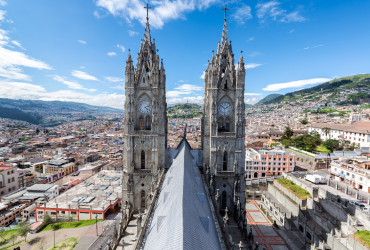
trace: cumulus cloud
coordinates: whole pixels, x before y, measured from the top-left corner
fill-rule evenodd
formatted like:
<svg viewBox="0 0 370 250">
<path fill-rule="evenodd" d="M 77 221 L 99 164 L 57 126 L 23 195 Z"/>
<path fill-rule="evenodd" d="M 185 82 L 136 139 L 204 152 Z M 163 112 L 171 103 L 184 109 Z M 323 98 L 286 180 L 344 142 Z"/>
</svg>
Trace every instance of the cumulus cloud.
<svg viewBox="0 0 370 250">
<path fill-rule="evenodd" d="M 14 51 L 6 49 L 7 48 L 0 47 L 0 76 L 11 79 L 31 81 L 31 77 L 23 73 L 22 72 L 22 66 L 24 67 L 35 68 L 40 70 L 43 69 L 52 69 L 50 66 L 43 62 L 36 59 L 30 57 L 21 52 Z M 0 37 L 5 38 L 1 41 L 6 44 L 8 39 L 5 35 L 6 33 L 0 33 Z"/>
<path fill-rule="evenodd" d="M 5 1 L 1 0 L 0 1 L 0 5 L 3 6 L 7 5 L 7 3 Z"/>
<path fill-rule="evenodd" d="M 242 6 L 238 8 L 236 12 L 232 15 L 232 17 L 238 24 L 243 25 L 247 20 L 252 19 L 251 8 L 248 6 L 244 4 Z"/>
<path fill-rule="evenodd" d="M 108 52 L 107 55 L 112 56 L 118 55 L 114 52 Z"/>
<path fill-rule="evenodd" d="M 281 8 L 280 5 L 281 3 L 275 0 L 271 1 L 257 4 L 256 6 L 257 12 L 257 17 L 259 18 L 259 22 L 261 23 L 265 23 L 268 19 L 272 19 L 272 20 L 286 23 L 295 22 L 302 22 L 306 20 L 299 12 L 299 11 L 288 12 L 287 10 Z"/>
<path fill-rule="evenodd" d="M 87 80 L 92 80 L 97 81 L 99 80 L 95 77 L 90 75 L 85 72 L 74 70 L 72 72 L 72 76 L 73 76 L 80 79 Z"/>
<path fill-rule="evenodd" d="M 258 96 L 263 94 L 257 93 L 244 93 L 245 96 Z"/>
<path fill-rule="evenodd" d="M 258 102 L 258 101 L 262 99 L 262 97 L 258 96 L 256 97 L 249 97 L 244 99 L 246 100 L 244 100 L 246 104 L 254 104 Z"/>
<path fill-rule="evenodd" d="M 119 48 L 123 51 L 121 52 L 125 52 L 125 47 L 121 45 L 117 44 L 117 48 Z"/>
<path fill-rule="evenodd" d="M 60 82 L 68 86 L 68 88 L 75 89 L 76 89 L 86 90 L 90 92 L 94 92 L 97 90 L 95 89 L 89 89 L 85 88 L 80 84 L 78 82 L 70 81 L 66 80 L 65 77 L 60 76 L 56 75 L 48 75 L 53 78 L 53 80 Z"/>
<path fill-rule="evenodd" d="M 203 71 L 202 76 L 201 74 L 200 79 L 204 79 L 205 77 L 205 71 Z"/>
<path fill-rule="evenodd" d="M 82 40 L 78 40 L 78 42 L 82 44 L 86 44 L 87 42 Z"/>
<path fill-rule="evenodd" d="M 250 69 L 255 68 L 264 64 L 251 63 L 246 64 L 244 65 L 245 69 Z"/>
<path fill-rule="evenodd" d="M 287 88 L 295 88 L 302 87 L 306 85 L 309 85 L 322 83 L 327 82 L 331 80 L 330 78 L 314 78 L 312 79 L 302 80 L 294 81 L 283 83 L 271 84 L 262 89 L 265 91 L 276 91 Z"/>
<path fill-rule="evenodd" d="M 128 30 L 129 36 L 135 36 L 139 34 L 138 32 L 132 30 Z"/>
<path fill-rule="evenodd" d="M 108 77 L 110 76 L 104 78 L 110 82 L 115 82 L 113 83 L 120 82 L 124 81 L 124 79 L 123 78 L 115 77 Z"/>
<path fill-rule="evenodd" d="M 42 87 L 38 85 L 20 82 L 0 81 L 0 98 L 21 99 L 37 100 L 50 101 L 58 101 L 73 102 L 84 103 L 92 105 L 101 106 L 105 106 L 115 108 L 124 109 L 125 95 L 111 94 L 102 94 L 92 95 L 92 94 L 76 92 L 72 90 L 61 90 L 52 92 L 48 92 Z"/>
<path fill-rule="evenodd" d="M 155 28 L 162 28 L 165 23 L 172 20 L 181 19 L 185 18 L 185 14 L 195 10 L 202 10 L 206 9 L 212 5 L 219 2 L 219 0 L 169 0 L 165 1 L 150 1 L 153 6 L 149 12 L 150 24 Z M 119 16 L 124 18 L 129 24 L 134 20 L 139 21 L 144 27 L 146 22 L 146 9 L 143 8 L 147 2 L 138 0 L 133 1 L 111 0 L 96 0 L 96 6 L 106 10 L 111 14 L 115 16 Z M 100 17 L 99 13 L 94 14 L 95 16 Z"/>
</svg>

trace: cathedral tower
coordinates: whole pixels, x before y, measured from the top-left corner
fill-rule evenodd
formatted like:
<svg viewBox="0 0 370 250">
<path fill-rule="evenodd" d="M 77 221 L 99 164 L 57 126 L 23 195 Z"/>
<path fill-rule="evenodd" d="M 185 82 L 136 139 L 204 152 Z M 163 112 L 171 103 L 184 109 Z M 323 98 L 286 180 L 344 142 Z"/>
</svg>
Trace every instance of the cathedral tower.
<svg viewBox="0 0 370 250">
<path fill-rule="evenodd" d="M 245 121 L 244 114 L 245 106 L 244 99 L 245 71 L 242 53 L 237 65 L 234 64 L 234 55 L 232 49 L 231 41 L 228 41 L 228 36 L 226 18 L 226 5 L 225 7 L 225 16 L 221 42 L 218 43 L 216 55 L 212 51 L 212 57 L 208 64 L 205 74 L 204 81 L 204 100 L 202 122 L 202 143 L 204 166 L 212 176 L 212 183 L 214 187 L 214 194 L 218 188 L 218 194 L 220 198 L 219 209 L 224 210 L 227 206 L 229 211 L 234 211 L 236 204 L 240 201 L 242 208 L 246 207 L 244 194 L 245 186 L 245 149 L 244 145 L 245 129 Z"/>
<path fill-rule="evenodd" d="M 166 94 L 166 77 L 163 62 L 159 60 L 158 50 L 156 50 L 155 39 L 151 40 L 148 13 L 147 11 L 147 20 L 144 37 L 141 43 L 135 68 L 129 51 L 128 59 L 126 63 L 125 76 L 125 112 L 124 127 L 125 139 L 123 151 L 124 180 L 123 185 L 123 202 L 128 201 L 134 206 L 134 210 L 145 209 L 147 205 L 148 196 L 154 192 L 154 187 L 158 177 L 158 170 L 165 167 L 165 153 L 167 137 Z M 146 6 L 147 10 L 151 7 Z"/>
</svg>

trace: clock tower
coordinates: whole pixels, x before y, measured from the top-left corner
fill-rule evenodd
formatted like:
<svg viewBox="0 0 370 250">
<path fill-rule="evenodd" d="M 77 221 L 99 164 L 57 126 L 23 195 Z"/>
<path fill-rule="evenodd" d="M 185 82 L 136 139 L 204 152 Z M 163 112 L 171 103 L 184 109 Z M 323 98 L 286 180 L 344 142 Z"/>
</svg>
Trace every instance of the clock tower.
<svg viewBox="0 0 370 250">
<path fill-rule="evenodd" d="M 236 66 L 234 63 L 234 56 L 231 41 L 229 43 L 228 38 L 226 18 L 226 10 L 228 10 L 225 5 L 225 16 L 221 42 L 218 43 L 216 55 L 212 51 L 212 57 L 208 64 L 205 74 L 204 81 L 204 100 L 202 122 L 202 144 L 204 167 L 204 171 L 209 173 L 214 188 L 213 192 L 216 194 L 218 188 L 219 201 L 219 208 L 224 211 L 227 206 L 229 211 L 233 211 L 237 203 L 241 203 L 241 207 L 245 209 L 245 199 L 244 195 L 245 185 L 245 149 L 244 145 L 245 129 L 245 120 L 244 116 L 245 104 L 244 99 L 245 77 L 245 71 L 242 53 Z"/>
<path fill-rule="evenodd" d="M 147 20 L 144 37 L 141 43 L 135 69 L 129 49 L 128 61 L 126 61 L 125 78 L 125 108 L 124 131 L 123 165 L 124 169 L 123 186 L 123 201 L 127 201 L 134 206 L 134 211 L 143 210 L 147 207 L 148 198 L 154 191 L 154 183 L 156 183 L 158 176 L 158 170 L 165 167 L 165 155 L 167 136 L 166 95 L 166 76 L 163 61 L 159 59 L 158 51 L 155 44 L 155 39 L 151 40 L 148 13 L 149 6 L 147 6 Z"/>
</svg>

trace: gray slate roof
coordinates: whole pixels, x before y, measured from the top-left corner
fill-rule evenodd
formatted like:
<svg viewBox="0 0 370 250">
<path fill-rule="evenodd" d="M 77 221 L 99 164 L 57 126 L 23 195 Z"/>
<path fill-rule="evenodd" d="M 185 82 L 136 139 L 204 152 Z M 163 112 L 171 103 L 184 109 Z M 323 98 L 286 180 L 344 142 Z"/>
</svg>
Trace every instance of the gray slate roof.
<svg viewBox="0 0 370 250">
<path fill-rule="evenodd" d="M 189 144 L 185 141 L 183 141 L 178 154 L 167 173 L 161 189 L 160 195 L 156 201 L 155 208 L 152 214 L 143 240 L 141 249 L 160 250 L 174 249 L 179 250 L 185 249 L 188 250 L 214 250 L 221 249 L 211 211 L 205 191 L 205 187 L 202 180 L 199 170 L 194 163 L 195 161 L 191 153 Z"/>
</svg>

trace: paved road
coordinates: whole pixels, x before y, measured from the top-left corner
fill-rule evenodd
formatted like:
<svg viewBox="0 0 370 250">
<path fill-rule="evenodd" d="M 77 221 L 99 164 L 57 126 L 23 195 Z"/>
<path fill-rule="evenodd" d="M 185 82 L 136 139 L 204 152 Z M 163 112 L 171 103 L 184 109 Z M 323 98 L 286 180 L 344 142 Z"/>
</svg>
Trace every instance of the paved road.
<svg viewBox="0 0 370 250">
<path fill-rule="evenodd" d="M 103 230 L 103 232 L 99 237 L 88 249 L 91 250 L 100 250 L 100 246 L 103 246 L 103 250 L 107 245 L 109 240 L 111 240 L 113 236 L 114 224 L 118 230 L 118 224 L 121 218 L 121 214 L 122 213 L 118 212 L 117 213 L 108 215 L 102 226 Z"/>
</svg>

